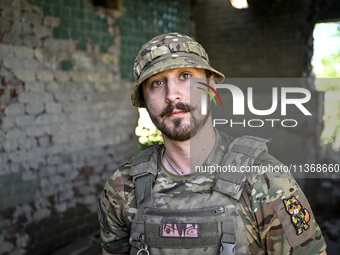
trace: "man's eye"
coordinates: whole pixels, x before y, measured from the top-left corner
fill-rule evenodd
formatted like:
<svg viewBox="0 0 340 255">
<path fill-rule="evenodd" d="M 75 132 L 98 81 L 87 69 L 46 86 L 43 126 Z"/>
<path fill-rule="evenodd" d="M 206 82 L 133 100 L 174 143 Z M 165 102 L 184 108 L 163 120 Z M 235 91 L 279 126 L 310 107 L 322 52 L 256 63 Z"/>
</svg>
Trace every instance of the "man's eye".
<svg viewBox="0 0 340 255">
<path fill-rule="evenodd" d="M 183 73 L 180 75 L 180 79 L 182 80 L 186 80 L 191 78 L 191 74 L 187 73 Z"/>
<path fill-rule="evenodd" d="M 151 87 L 158 87 L 163 85 L 165 83 L 161 80 L 155 80 L 157 81 L 153 81 L 151 85 L 153 86 Z"/>
</svg>

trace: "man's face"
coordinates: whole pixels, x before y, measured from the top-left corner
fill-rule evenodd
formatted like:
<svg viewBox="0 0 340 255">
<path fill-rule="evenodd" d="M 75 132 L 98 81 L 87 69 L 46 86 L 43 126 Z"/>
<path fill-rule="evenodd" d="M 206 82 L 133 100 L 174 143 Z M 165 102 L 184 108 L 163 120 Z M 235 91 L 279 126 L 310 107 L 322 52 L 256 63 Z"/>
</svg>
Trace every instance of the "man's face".
<svg viewBox="0 0 340 255">
<path fill-rule="evenodd" d="M 147 79 L 143 84 L 143 91 L 146 107 L 152 120 L 155 125 L 164 135 L 172 140 L 179 141 L 185 141 L 190 139 L 190 136 L 194 136 L 198 131 L 206 122 L 210 114 L 204 115 L 200 115 L 200 90 L 193 90 L 198 93 L 193 98 L 198 99 L 194 102 L 190 102 L 190 80 L 193 78 L 206 78 L 206 74 L 204 69 L 192 68 L 180 68 L 161 72 Z"/>
</svg>

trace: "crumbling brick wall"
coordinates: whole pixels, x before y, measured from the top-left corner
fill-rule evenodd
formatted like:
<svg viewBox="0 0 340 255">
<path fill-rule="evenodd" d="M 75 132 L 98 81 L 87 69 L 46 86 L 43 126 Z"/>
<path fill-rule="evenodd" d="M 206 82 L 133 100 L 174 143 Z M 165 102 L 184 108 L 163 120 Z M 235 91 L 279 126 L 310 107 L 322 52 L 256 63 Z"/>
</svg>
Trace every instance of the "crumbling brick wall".
<svg viewBox="0 0 340 255">
<path fill-rule="evenodd" d="M 27 253 L 44 254 L 79 235 L 92 231 L 97 227 L 96 216 L 98 193 L 109 176 L 119 164 L 128 159 L 138 147 L 134 132 L 137 123 L 138 113 L 131 105 L 128 99 L 132 83 L 127 80 L 122 79 L 119 70 L 119 62 L 121 49 L 119 31 L 113 27 L 114 16 L 99 16 L 88 1 L 63 1 L 63 4 L 55 5 L 55 1 L 42 1 L 10 0 L 1 2 L 0 31 L 0 61 L 1 66 L 0 103 L 1 128 L 0 149 L 0 254 L 23 254 Z M 73 16 L 73 24 L 68 24 L 65 16 Z"/>
<path fill-rule="evenodd" d="M 118 1 L 114 9 L 105 9 L 98 6 L 94 7 L 89 0 L 56 1 L 28 0 L 0 0 L 0 189 L 0 254 L 49 254 L 55 249 L 79 236 L 98 229 L 97 216 L 97 197 L 105 182 L 117 167 L 131 158 L 138 148 L 137 139 L 134 134 L 138 119 L 138 113 L 129 100 L 132 86 L 131 75 L 133 59 L 143 42 L 162 31 L 176 29 L 186 33 L 189 14 L 188 3 L 184 12 L 176 9 L 180 1 L 172 1 L 172 12 L 163 18 L 162 13 L 153 11 L 158 8 L 157 1 L 139 3 L 137 10 L 148 9 L 143 15 L 136 16 L 130 11 L 135 9 L 133 0 Z M 180 23 L 169 26 L 167 19 L 176 20 Z M 158 25 L 154 30 L 152 26 L 155 21 Z M 166 1 L 161 1 L 166 11 Z M 142 35 L 135 36 L 136 30 Z"/>
</svg>

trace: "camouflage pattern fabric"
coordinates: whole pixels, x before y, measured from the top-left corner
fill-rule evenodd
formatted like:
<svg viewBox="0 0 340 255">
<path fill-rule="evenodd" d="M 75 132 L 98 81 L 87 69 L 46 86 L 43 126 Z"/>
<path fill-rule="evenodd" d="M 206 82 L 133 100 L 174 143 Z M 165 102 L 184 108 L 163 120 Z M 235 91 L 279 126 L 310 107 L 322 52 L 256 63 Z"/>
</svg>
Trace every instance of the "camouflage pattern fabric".
<svg viewBox="0 0 340 255">
<path fill-rule="evenodd" d="M 142 46 L 142 47 L 134 62 L 134 76 L 137 81 L 131 93 L 131 99 L 134 106 L 139 107 L 145 107 L 145 103 L 140 88 L 141 83 L 153 75 L 165 70 L 189 67 L 200 68 L 208 70 L 215 74 L 215 77 L 224 78 L 223 74 L 211 67 L 207 53 L 201 45 L 188 36 L 177 33 L 170 33 L 157 36 Z"/>
<path fill-rule="evenodd" d="M 249 174 L 239 202 L 235 207 L 241 216 L 246 229 L 247 239 L 250 254 L 319 254 L 327 248 L 319 227 L 308 202 L 305 196 L 295 180 L 289 173 L 268 173 Z M 129 242 L 132 223 L 138 210 L 134 192 L 135 186 L 129 173 L 131 165 L 126 164 L 115 172 L 107 182 L 101 195 L 99 205 L 99 217 L 101 225 L 101 240 L 103 248 L 109 253 L 124 254 L 129 254 L 131 248 Z M 198 172 L 187 176 L 178 176 L 172 174 L 162 167 L 156 179 L 154 187 L 154 192 L 170 195 L 176 194 L 185 196 L 186 194 L 195 193 L 210 194 L 214 183 L 215 174 Z M 290 214 L 286 211 L 284 199 L 295 197 L 309 213 L 310 217 L 308 223 L 309 227 L 298 235 Z M 255 165 L 272 166 L 282 164 L 270 155 L 264 152 L 255 160 Z M 221 134 L 208 158 L 213 158 L 222 143 L 226 148 L 232 139 Z"/>
</svg>

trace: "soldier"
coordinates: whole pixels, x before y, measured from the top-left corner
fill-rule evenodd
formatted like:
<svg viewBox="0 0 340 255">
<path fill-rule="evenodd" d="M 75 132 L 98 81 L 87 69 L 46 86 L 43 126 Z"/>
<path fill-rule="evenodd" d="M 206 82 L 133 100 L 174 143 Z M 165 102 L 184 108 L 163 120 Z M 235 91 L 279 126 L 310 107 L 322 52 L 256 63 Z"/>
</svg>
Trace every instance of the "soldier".
<svg viewBox="0 0 340 255">
<path fill-rule="evenodd" d="M 190 98 L 200 98 L 201 89 L 190 94 L 190 81 L 196 78 L 204 78 L 209 86 L 214 87 L 214 78 L 225 77 L 221 73 L 210 66 L 208 56 L 202 46 L 188 36 L 177 33 L 170 33 L 157 36 L 144 45 L 134 61 L 134 74 L 137 81 L 131 95 L 133 105 L 137 107 L 146 107 L 154 124 L 162 133 L 165 145 L 154 145 L 142 150 L 128 163 L 119 168 L 108 180 L 100 197 L 98 210 L 101 229 L 101 240 L 104 254 L 191 254 L 326 254 L 326 245 L 319 227 L 316 222 L 308 201 L 295 180 L 289 173 L 245 173 L 241 171 L 211 172 L 196 172 L 193 166 L 233 166 L 239 170 L 241 166 L 281 166 L 280 162 L 267 153 L 266 140 L 260 138 L 247 136 L 235 139 L 213 129 L 211 114 L 201 115 L 197 100 L 190 105 Z"/>
</svg>

